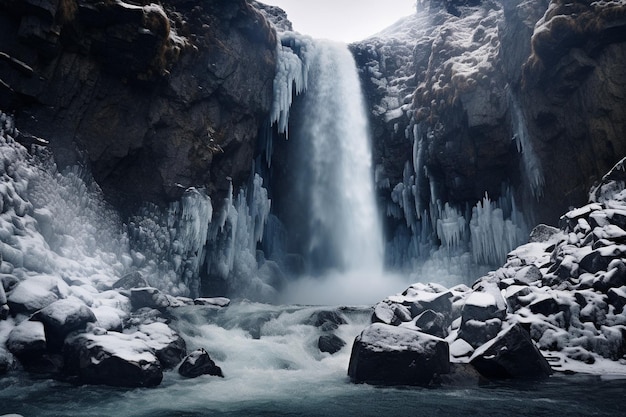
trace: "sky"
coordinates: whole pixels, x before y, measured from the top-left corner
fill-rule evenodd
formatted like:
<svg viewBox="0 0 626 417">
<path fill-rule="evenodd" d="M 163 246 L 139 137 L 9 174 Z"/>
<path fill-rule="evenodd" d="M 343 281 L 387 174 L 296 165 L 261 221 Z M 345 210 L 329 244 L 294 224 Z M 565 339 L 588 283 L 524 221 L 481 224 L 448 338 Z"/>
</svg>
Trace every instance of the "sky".
<svg viewBox="0 0 626 417">
<path fill-rule="evenodd" d="M 415 0 L 258 0 L 264 3 L 280 7 L 286 11 L 295 31 L 313 36 L 315 38 L 331 39 L 348 43 L 364 39 L 382 30 L 394 23 L 399 19 L 415 12 Z"/>
</svg>

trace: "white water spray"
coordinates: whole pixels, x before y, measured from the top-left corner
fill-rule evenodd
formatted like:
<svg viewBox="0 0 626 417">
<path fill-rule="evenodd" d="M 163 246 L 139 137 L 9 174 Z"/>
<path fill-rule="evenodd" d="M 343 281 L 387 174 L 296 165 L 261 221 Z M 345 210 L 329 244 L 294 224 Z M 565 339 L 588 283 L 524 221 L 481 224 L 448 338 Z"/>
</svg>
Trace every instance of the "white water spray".
<svg viewBox="0 0 626 417">
<path fill-rule="evenodd" d="M 309 233 L 302 251 L 315 272 L 324 276 L 309 280 L 301 280 L 290 287 L 289 301 L 322 303 L 370 301 L 390 290 L 389 277 L 383 277 L 383 244 L 382 231 L 375 202 L 369 129 L 364 100 L 354 59 L 345 44 L 316 40 L 315 47 L 308 56 L 309 72 L 307 91 L 295 115 L 297 122 L 292 130 L 290 141 L 297 141 L 299 166 L 294 174 L 295 186 L 299 195 L 308 202 L 306 224 L 302 227 Z M 303 298 L 296 294 L 306 294 Z"/>
</svg>

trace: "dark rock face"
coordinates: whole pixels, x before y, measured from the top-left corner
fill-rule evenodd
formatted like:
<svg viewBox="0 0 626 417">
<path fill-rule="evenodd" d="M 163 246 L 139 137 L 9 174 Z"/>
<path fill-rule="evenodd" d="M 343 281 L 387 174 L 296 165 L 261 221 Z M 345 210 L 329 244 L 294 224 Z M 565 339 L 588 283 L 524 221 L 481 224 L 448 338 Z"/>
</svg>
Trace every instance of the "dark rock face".
<svg viewBox="0 0 626 417">
<path fill-rule="evenodd" d="M 166 295 L 162 293 L 158 289 L 151 287 L 145 287 L 143 288 L 133 288 L 130 292 L 130 299 L 134 309 L 148 308 L 151 309 L 162 310 L 166 308 L 170 305 L 170 302 Z"/>
<path fill-rule="evenodd" d="M 395 251 L 411 237 L 419 236 L 422 244 L 443 244 L 441 236 L 435 233 L 424 239 L 419 222 L 425 217 L 436 218 L 446 203 L 462 211 L 487 195 L 493 200 L 510 190 L 526 213 L 534 212 L 533 220 L 553 224 L 568 207 L 584 204 L 589 187 L 626 153 L 624 138 L 626 131 L 622 68 L 626 62 L 626 48 L 623 5 L 614 3 L 573 4 L 563 0 L 529 0 L 521 2 L 422 1 L 418 3 L 418 12 L 377 36 L 351 46 L 359 67 L 370 110 L 376 178 L 380 204 L 387 209 L 385 228 L 388 240 Z M 387 259 L 391 265 L 401 264 L 402 255 L 395 254 Z"/>
<path fill-rule="evenodd" d="M 449 353 L 448 344 L 442 339 L 413 330 L 380 323 L 375 323 L 366 328 L 355 340 L 352 350 L 349 367 L 348 374 L 353 382 L 364 382 L 385 385 L 430 385 L 437 376 L 449 372 Z"/>
<path fill-rule="evenodd" d="M 180 198 L 181 191 L 190 186 L 205 186 L 210 195 L 225 194 L 231 177 L 236 188 L 249 177 L 257 133 L 269 110 L 275 66 L 276 37 L 262 15 L 243 0 L 214 2 L 199 4 L 176 0 L 144 6 L 121 2 L 56 1 L 22 2 L 3 0 L 0 5 L 0 85 L 3 111 L 15 111 L 17 121 L 24 133 L 21 140 L 39 136 L 48 138 L 60 167 L 81 161 L 87 163 L 110 201 L 127 210 L 144 201 L 160 203 Z"/>
<path fill-rule="evenodd" d="M 551 368 L 547 361 L 534 344 L 527 331 L 518 324 L 513 326 L 476 351 L 470 362 L 482 375 L 488 378 L 543 378 L 552 374 Z"/>
<path fill-rule="evenodd" d="M 222 369 L 216 365 L 205 350 L 201 348 L 188 355 L 183 361 L 178 370 L 179 374 L 188 378 L 195 378 L 204 375 L 223 377 Z"/>
<path fill-rule="evenodd" d="M 328 331 L 337 329 L 339 325 L 342 325 L 347 323 L 346 319 L 344 318 L 342 314 L 331 310 L 327 311 L 320 311 L 313 314 L 309 318 L 305 323 L 320 328 L 325 331 Z"/>
</svg>

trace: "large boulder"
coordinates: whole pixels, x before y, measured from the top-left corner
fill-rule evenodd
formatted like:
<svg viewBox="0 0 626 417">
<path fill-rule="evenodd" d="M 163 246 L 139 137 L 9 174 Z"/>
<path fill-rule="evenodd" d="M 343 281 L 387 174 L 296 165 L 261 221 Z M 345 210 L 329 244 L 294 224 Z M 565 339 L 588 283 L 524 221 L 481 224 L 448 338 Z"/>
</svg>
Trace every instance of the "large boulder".
<svg viewBox="0 0 626 417">
<path fill-rule="evenodd" d="M 88 323 L 92 323 L 96 321 L 96 317 L 89 307 L 85 305 L 77 299 L 63 299 L 54 302 L 35 313 L 30 319 L 32 321 L 38 321 L 43 323 L 49 350 L 59 352 L 61 351 L 65 337 L 71 332 L 85 329 Z"/>
<path fill-rule="evenodd" d="M 133 308 L 136 310 L 143 308 L 147 308 L 159 310 L 162 310 L 170 306 L 170 302 L 166 295 L 160 292 L 157 288 L 149 287 L 142 288 L 134 288 L 130 290 L 130 298 Z"/>
<path fill-rule="evenodd" d="M 192 352 L 185 358 L 180 366 L 178 371 L 181 376 L 188 378 L 195 378 L 204 375 L 223 377 L 222 369 L 214 363 L 205 349 L 201 348 Z"/>
<path fill-rule="evenodd" d="M 31 314 L 47 306 L 57 300 L 58 300 L 58 296 L 53 292 L 40 285 L 32 280 L 26 280 L 19 283 L 8 296 L 8 305 L 12 314 L 16 314 L 20 313 L 25 314 Z"/>
<path fill-rule="evenodd" d="M 507 378 L 543 378 L 553 374 L 550 366 L 533 342 L 528 332 L 520 324 L 516 324 L 502 332 L 496 337 L 476 350 L 470 359 L 470 363 L 485 377 L 498 379 Z"/>
<path fill-rule="evenodd" d="M 159 385 L 163 377 L 162 367 L 152 348 L 143 341 L 130 335 L 114 332 L 109 332 L 104 334 L 84 333 L 68 337 L 65 342 L 64 349 L 64 355 L 67 372 L 76 376 L 81 383 L 128 387 L 151 387 Z"/>
<path fill-rule="evenodd" d="M 63 366 L 63 361 L 61 356 L 56 354 L 50 353 L 48 349 L 44 327 L 42 323 L 31 321 L 23 321 L 10 332 L 6 344 L 8 349 L 28 372 L 43 373 L 56 373 L 60 371 Z"/>
<path fill-rule="evenodd" d="M 320 328 L 325 331 L 329 331 L 337 329 L 339 325 L 347 324 L 347 322 L 343 315 L 337 311 L 331 310 L 324 310 L 313 313 L 305 323 Z"/>
<path fill-rule="evenodd" d="M 353 382 L 362 382 L 386 385 L 418 385 L 425 386 L 431 384 L 437 376 L 449 372 L 449 349 L 446 341 L 430 335 L 406 328 L 393 326 L 381 323 L 374 323 L 368 327 L 355 339 L 349 364 L 348 375 Z"/>
</svg>

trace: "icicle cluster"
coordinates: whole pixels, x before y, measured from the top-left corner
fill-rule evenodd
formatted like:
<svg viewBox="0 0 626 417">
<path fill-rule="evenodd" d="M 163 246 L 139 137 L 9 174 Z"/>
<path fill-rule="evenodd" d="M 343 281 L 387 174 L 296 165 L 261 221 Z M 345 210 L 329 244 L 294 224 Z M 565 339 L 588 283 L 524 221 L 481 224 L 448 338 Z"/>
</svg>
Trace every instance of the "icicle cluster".
<svg viewBox="0 0 626 417">
<path fill-rule="evenodd" d="M 508 188 L 503 187 L 502 196 L 498 201 L 493 201 L 487 196 L 473 207 L 456 207 L 442 200 L 438 185 L 430 176 L 424 164 L 425 141 L 417 124 L 412 124 L 406 131 L 407 138 L 413 142 L 412 160 L 405 163 L 402 182 L 398 183 L 391 191 L 391 200 L 387 207 L 387 216 L 405 220 L 404 224 L 396 230 L 387 243 L 387 264 L 396 268 L 420 268 L 424 262 L 432 263 L 439 258 L 443 264 L 457 264 L 453 260 L 461 257 L 472 262 L 476 265 L 495 265 L 505 261 L 507 253 L 526 239 L 528 230 L 523 217 L 517 207 L 511 192 Z M 380 188 L 386 189 L 383 177 L 379 175 L 377 182 Z M 544 184 L 538 178 L 536 184 Z"/>
</svg>

